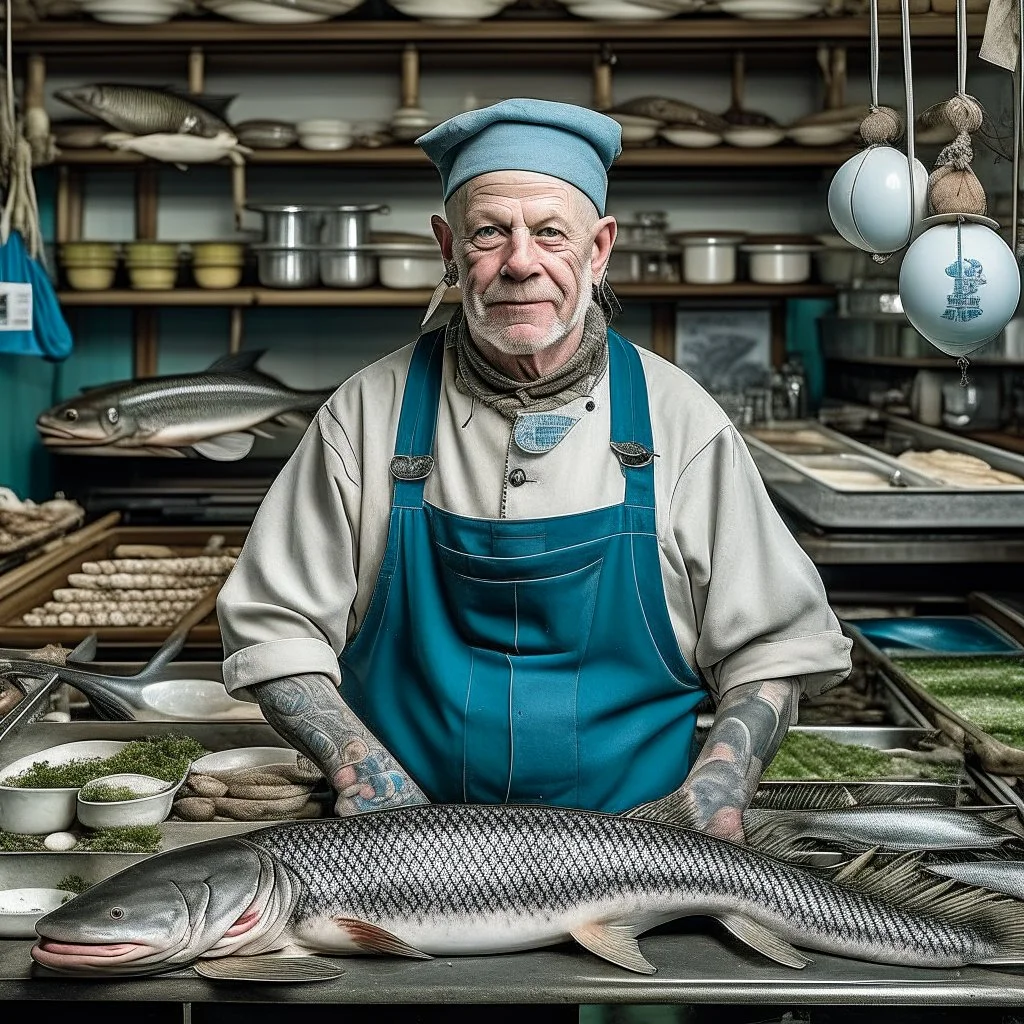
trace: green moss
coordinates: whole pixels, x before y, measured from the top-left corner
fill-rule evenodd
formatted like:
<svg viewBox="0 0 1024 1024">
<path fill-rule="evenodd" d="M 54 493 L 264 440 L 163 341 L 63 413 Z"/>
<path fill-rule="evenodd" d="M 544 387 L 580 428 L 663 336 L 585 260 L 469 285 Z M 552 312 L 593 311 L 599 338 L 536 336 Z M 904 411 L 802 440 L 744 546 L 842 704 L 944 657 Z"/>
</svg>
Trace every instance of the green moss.
<svg viewBox="0 0 1024 1024">
<path fill-rule="evenodd" d="M 208 752 L 202 745 L 190 737 L 172 734 L 128 742 L 122 750 L 108 758 L 76 759 L 61 765 L 51 765 L 45 761 L 34 762 L 32 767 L 14 777 L 2 780 L 4 785 L 25 788 L 80 788 L 90 781 L 107 775 L 131 773 L 148 775 L 169 782 L 176 781 L 186 774 L 192 761 Z"/>
<path fill-rule="evenodd" d="M 903 671 L 953 711 L 996 739 L 1011 746 L 1024 748 L 1024 661 L 1016 658 L 1000 657 L 955 658 L 893 659 Z"/>
<path fill-rule="evenodd" d="M 80 876 L 75 874 L 68 874 L 56 883 L 56 888 L 69 892 L 79 894 L 85 891 L 92 884 L 87 882 Z"/>
<path fill-rule="evenodd" d="M 818 781 L 861 781 L 903 779 L 926 779 L 931 781 L 956 782 L 961 771 L 956 765 L 928 763 L 898 756 L 860 745 L 840 743 L 818 734 L 789 732 L 763 777 L 767 781 L 813 780 Z"/>
<path fill-rule="evenodd" d="M 0 830 L 0 853 L 13 852 L 27 852 L 44 851 L 45 847 L 43 841 L 45 837 L 37 835 L 23 835 Z"/>
<path fill-rule="evenodd" d="M 160 829 L 154 825 L 126 826 L 101 829 L 81 838 L 79 848 L 93 852 L 132 853 L 152 853 L 159 849 L 162 839 Z"/>
<path fill-rule="evenodd" d="M 82 788 L 80 795 L 84 800 L 91 802 L 107 802 L 126 801 L 139 798 L 140 794 L 127 786 L 110 786 L 105 784 L 91 783 Z"/>
</svg>

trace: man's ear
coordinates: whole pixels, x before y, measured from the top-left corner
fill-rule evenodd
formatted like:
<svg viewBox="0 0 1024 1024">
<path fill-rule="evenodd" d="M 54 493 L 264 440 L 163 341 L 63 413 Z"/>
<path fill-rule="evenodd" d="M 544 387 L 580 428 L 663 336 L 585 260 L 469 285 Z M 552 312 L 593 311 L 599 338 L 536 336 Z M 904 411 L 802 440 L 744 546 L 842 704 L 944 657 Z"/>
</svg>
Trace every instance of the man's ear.
<svg viewBox="0 0 1024 1024">
<path fill-rule="evenodd" d="M 600 281 L 606 269 L 617 234 L 617 223 L 614 217 L 608 216 L 599 220 L 595 227 L 595 235 L 591 255 L 591 267 L 593 275 L 595 281 Z"/>
<path fill-rule="evenodd" d="M 442 256 L 445 261 L 450 261 L 453 257 L 453 232 L 445 220 L 436 214 L 431 216 L 431 227 L 440 247 Z"/>
</svg>

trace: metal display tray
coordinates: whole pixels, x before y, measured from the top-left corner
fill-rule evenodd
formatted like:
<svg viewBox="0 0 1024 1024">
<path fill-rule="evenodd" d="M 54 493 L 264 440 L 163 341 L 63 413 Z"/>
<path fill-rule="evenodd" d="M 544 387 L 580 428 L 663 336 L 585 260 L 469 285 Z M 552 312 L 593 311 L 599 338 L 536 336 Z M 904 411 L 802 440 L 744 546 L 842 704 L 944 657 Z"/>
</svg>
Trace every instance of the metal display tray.
<svg viewBox="0 0 1024 1024">
<path fill-rule="evenodd" d="M 1024 485 L 970 489 L 945 485 L 919 471 L 912 470 L 893 457 L 812 420 L 799 420 L 744 429 L 743 437 L 768 489 L 784 504 L 815 525 L 823 529 L 880 530 L 960 529 L 973 531 L 1024 527 Z M 911 438 L 916 448 L 954 450 L 982 458 L 994 468 L 1024 477 L 1024 457 L 901 418 L 886 416 L 886 424 Z M 844 460 L 850 469 L 871 470 L 880 480 L 878 487 L 844 488 L 832 485 L 812 471 L 820 459 Z M 800 431 L 808 441 L 788 445 L 782 438 Z M 771 431 L 778 438 L 772 443 L 755 436 L 754 430 Z M 817 446 L 810 439 L 811 434 L 819 439 Z"/>
</svg>

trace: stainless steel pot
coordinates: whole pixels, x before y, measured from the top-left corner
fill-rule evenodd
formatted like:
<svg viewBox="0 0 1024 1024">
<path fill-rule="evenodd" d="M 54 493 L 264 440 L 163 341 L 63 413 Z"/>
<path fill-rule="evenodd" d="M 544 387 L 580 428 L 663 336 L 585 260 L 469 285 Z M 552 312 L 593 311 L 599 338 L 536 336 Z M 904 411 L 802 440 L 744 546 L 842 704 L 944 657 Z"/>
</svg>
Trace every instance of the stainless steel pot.
<svg viewBox="0 0 1024 1024">
<path fill-rule="evenodd" d="M 264 218 L 264 242 L 269 245 L 284 247 L 311 245 L 318 243 L 323 214 L 323 207 L 303 205 L 269 204 L 250 204 L 247 209 L 262 213 Z"/>
<path fill-rule="evenodd" d="M 350 248 L 367 244 L 370 240 L 370 216 L 374 213 L 389 214 L 389 207 L 381 204 L 365 204 L 363 205 L 345 205 L 321 208 L 322 218 L 322 241 L 325 245 L 343 248 Z"/>
<path fill-rule="evenodd" d="M 349 249 L 323 248 L 320 253 L 320 277 L 323 284 L 330 287 L 347 288 L 360 288 L 369 286 L 376 281 L 378 273 L 377 257 L 371 252 Z"/>
<path fill-rule="evenodd" d="M 259 281 L 264 287 L 277 288 L 303 288 L 315 286 L 319 281 L 319 247 L 314 246 L 298 247 L 284 247 L 266 244 L 252 246 L 257 256 L 257 269 Z"/>
</svg>

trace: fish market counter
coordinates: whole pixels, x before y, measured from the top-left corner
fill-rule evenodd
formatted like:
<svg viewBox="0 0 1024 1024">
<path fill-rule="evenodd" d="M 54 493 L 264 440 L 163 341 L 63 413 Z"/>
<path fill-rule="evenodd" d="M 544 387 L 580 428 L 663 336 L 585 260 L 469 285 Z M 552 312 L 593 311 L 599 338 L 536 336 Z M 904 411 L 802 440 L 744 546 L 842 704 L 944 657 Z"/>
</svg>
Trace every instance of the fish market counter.
<svg viewBox="0 0 1024 1024">
<path fill-rule="evenodd" d="M 207 981 L 186 970 L 162 977 L 82 980 L 58 976 L 35 966 L 29 955 L 31 941 L 0 941 L 0 1000 L 113 1001 L 207 1003 L 468 1004 L 567 1004 L 714 1003 L 727 1004 L 1024 1007 L 1024 968 L 940 970 L 897 968 L 812 953 L 814 963 L 798 971 L 728 947 L 714 935 L 683 931 L 677 925 L 672 934 L 656 933 L 639 941 L 644 954 L 659 970 L 653 977 L 631 974 L 570 948 L 487 957 L 440 958 L 428 961 L 357 957 L 339 960 L 345 975 L 334 980 L 295 984 Z"/>
</svg>

